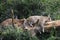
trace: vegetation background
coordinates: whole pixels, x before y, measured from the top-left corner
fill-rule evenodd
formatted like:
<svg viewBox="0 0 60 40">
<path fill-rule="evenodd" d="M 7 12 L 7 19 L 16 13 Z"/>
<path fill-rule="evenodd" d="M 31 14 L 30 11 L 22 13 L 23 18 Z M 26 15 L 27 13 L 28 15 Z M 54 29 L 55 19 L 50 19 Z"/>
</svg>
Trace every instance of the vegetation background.
<svg viewBox="0 0 60 40">
<path fill-rule="evenodd" d="M 46 15 L 44 16 L 50 15 L 52 19 L 52 20 L 56 20 L 60 19 L 60 0 L 0 0 L 0 23 L 6 19 L 9 18 L 11 18 L 11 9 L 15 10 L 14 11 L 14 16 L 16 17 L 17 15 L 18 19 L 22 18 L 26 18 L 32 15 Z M 8 27 L 3 29 L 1 27 L 0 30 L 1 28 L 0 33 L 0 39 L 5 40 L 60 40 L 60 33 L 59 29 L 51 29 L 53 30 L 49 33 L 43 33 L 38 37 L 30 37 L 29 32 L 25 33 L 27 32 L 22 32 L 24 31 L 16 28 L 17 29 L 13 29 L 10 25 L 8 29 Z M 28 35 L 29 35 L 29 36 L 28 37 Z"/>
</svg>

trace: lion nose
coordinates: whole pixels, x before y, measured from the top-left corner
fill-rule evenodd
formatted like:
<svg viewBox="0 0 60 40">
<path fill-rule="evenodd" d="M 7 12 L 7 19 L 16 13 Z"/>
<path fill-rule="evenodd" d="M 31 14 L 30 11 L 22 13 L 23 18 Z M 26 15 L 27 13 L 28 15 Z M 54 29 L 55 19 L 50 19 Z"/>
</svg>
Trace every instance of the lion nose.
<svg viewBox="0 0 60 40">
<path fill-rule="evenodd" d="M 28 27 L 23 28 L 26 30 L 28 30 Z"/>
<path fill-rule="evenodd" d="M 30 23 L 30 27 L 33 27 L 32 23 L 31 25 Z"/>
</svg>

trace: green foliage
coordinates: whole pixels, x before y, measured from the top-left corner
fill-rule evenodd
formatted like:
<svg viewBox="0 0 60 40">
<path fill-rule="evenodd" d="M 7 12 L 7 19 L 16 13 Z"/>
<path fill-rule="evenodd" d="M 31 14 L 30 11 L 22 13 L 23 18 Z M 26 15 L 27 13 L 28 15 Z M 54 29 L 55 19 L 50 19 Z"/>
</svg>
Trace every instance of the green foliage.
<svg viewBox="0 0 60 40">
<path fill-rule="evenodd" d="M 0 5 L 0 12 L 1 10 L 0 14 L 2 19 L 2 21 L 4 17 L 5 19 L 10 17 L 12 16 L 8 16 L 8 14 L 11 15 L 11 13 L 10 9 L 13 8 L 14 10 L 15 15 L 19 16 L 17 17 L 20 18 L 24 18 L 25 17 L 26 18 L 31 15 L 49 15 L 50 14 L 53 20 L 54 19 L 60 19 L 60 18 L 57 17 L 60 15 L 59 12 L 60 14 L 59 9 L 60 11 L 60 0 L 9 0 L 3 1 L 1 0 Z M 9 10 L 8 11 L 8 9 L 9 9 Z M 9 11 L 10 11 L 10 12 L 9 13 Z M 54 15 L 56 16 L 53 16 Z"/>
<path fill-rule="evenodd" d="M 45 33 L 47 32 L 37 35 L 39 36 L 35 36 L 31 37 L 31 35 L 29 31 L 23 30 L 24 29 L 17 27 L 15 28 L 11 25 L 7 25 L 9 26 L 1 27 L 0 32 L 0 38 L 3 40 L 55 40 L 56 39 L 54 35 L 54 30 L 52 28 L 51 33 Z"/>
<path fill-rule="evenodd" d="M 55 39 L 52 35 L 51 37 L 46 40 L 55 40 Z"/>
<path fill-rule="evenodd" d="M 14 14 L 18 16 L 18 18 L 25 18 L 23 17 L 27 18 L 28 16 L 35 15 L 49 15 L 50 14 L 52 18 L 52 19 L 56 20 L 54 19 L 60 19 L 60 0 L 4 0 L 6 1 L 0 0 L 0 19 L 1 21 L 6 19 L 7 18 L 11 18 L 11 7 L 14 11 Z"/>
<path fill-rule="evenodd" d="M 15 28 L 15 29 L 11 26 L 13 25 L 8 25 L 10 26 L 3 27 L 0 34 L 0 38 L 3 40 L 37 40 L 39 39 L 35 36 L 36 37 L 32 37 L 30 36 L 28 31 L 25 31 L 21 28 Z"/>
</svg>

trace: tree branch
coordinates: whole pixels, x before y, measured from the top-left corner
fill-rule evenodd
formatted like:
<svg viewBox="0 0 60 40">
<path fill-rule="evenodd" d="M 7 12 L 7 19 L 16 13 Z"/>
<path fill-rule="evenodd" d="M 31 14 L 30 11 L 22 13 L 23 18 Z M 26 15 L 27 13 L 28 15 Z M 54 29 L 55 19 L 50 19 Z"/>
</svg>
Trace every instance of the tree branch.
<svg viewBox="0 0 60 40">
<path fill-rule="evenodd" d="M 56 21 L 47 22 L 44 27 L 48 29 L 55 26 L 56 27 L 60 26 L 60 20 L 54 20 Z"/>
</svg>

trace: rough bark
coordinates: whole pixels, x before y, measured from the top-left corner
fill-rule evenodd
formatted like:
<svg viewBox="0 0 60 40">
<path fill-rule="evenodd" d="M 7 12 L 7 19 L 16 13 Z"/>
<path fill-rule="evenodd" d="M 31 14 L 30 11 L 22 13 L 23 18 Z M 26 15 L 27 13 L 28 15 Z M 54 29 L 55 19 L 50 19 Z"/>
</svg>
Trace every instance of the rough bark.
<svg viewBox="0 0 60 40">
<path fill-rule="evenodd" d="M 60 20 L 56 20 L 54 21 L 48 22 L 45 24 L 45 28 L 49 29 L 50 28 L 55 26 L 56 27 L 60 26 Z"/>
</svg>

